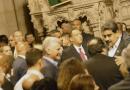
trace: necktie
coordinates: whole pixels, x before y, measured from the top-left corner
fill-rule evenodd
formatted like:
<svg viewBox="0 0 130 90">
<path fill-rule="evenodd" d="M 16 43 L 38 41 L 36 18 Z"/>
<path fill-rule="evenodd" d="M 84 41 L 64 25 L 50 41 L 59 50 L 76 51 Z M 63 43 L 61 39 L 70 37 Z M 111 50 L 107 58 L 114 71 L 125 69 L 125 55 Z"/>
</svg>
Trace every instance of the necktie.
<svg viewBox="0 0 130 90">
<path fill-rule="evenodd" d="M 83 61 L 86 60 L 85 55 L 82 51 L 80 47 L 79 49 L 79 52 L 80 56 Z"/>
</svg>

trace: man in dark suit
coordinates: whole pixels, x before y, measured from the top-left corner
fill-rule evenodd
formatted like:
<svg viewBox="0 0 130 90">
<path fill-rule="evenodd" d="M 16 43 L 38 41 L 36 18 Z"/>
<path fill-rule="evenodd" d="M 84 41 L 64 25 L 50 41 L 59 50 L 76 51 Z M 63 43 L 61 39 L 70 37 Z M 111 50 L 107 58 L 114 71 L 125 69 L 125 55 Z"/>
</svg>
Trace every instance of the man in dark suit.
<svg viewBox="0 0 130 90">
<path fill-rule="evenodd" d="M 130 90 L 130 59 L 129 61 L 130 53 L 130 46 L 129 44 L 127 48 L 123 50 L 122 55 L 124 59 L 129 72 L 129 74 L 126 78 L 125 76 L 125 79 L 114 85 L 109 88 L 108 90 Z"/>
<path fill-rule="evenodd" d="M 104 56 L 104 51 L 105 47 L 104 43 L 101 39 L 97 38 L 93 39 L 88 43 L 88 48 L 91 55 L 93 55 L 86 63 L 86 67 L 88 71 L 93 77 L 96 83 L 100 86 L 101 90 L 107 90 L 108 88 L 109 87 L 114 84 L 118 82 L 123 79 L 123 78 L 119 70 L 119 68 L 116 64 L 114 60 L 116 58 L 106 56 L 105 54 Z"/>
<path fill-rule="evenodd" d="M 60 42 L 60 40 L 58 38 L 54 37 L 47 37 L 43 42 L 43 49 L 45 50 L 43 50 L 45 54 L 43 57 L 44 59 L 45 66 L 42 71 L 45 77 L 47 77 L 51 78 L 55 80 L 57 79 L 58 66 L 56 65 L 58 65 L 58 61 L 59 61 L 61 57 L 62 49 Z"/>
<path fill-rule="evenodd" d="M 107 21 L 102 27 L 102 34 L 106 43 L 107 44 L 109 49 L 108 52 L 108 56 L 112 57 L 116 56 L 120 56 L 122 51 L 126 46 L 127 48 L 128 43 L 129 45 L 130 40 L 130 36 L 126 35 L 128 36 L 124 36 L 123 32 L 121 32 L 117 26 L 117 24 L 113 21 Z"/>
<path fill-rule="evenodd" d="M 71 57 L 75 57 L 80 60 L 82 61 L 86 61 L 89 57 L 87 46 L 88 45 L 83 44 L 83 38 L 81 32 L 79 30 L 75 29 L 76 30 L 73 30 L 70 36 L 70 38 L 72 45 L 67 48 L 64 50 L 63 51 L 61 62 L 62 62 L 66 59 L 70 58 Z"/>
</svg>

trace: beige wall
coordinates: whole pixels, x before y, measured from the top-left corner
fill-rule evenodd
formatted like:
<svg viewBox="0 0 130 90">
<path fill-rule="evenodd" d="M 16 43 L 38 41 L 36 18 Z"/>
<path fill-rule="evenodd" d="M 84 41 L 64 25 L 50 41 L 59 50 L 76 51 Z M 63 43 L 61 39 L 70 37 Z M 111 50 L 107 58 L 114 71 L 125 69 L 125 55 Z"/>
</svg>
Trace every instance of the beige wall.
<svg viewBox="0 0 130 90">
<path fill-rule="evenodd" d="M 24 18 L 23 4 L 25 3 L 25 0 L 14 0 L 14 3 L 13 0 L 0 0 L 0 35 L 3 34 L 9 35 L 13 33 L 13 32 L 17 30 L 21 30 L 25 33 L 26 32 L 26 28 Z M 16 16 L 17 14 L 17 18 Z"/>
<path fill-rule="evenodd" d="M 8 35 L 12 33 L 17 30 L 18 30 L 17 24 L 16 21 L 14 9 L 13 4 L 11 0 L 0 0 L 0 34 L 7 34 Z"/>
</svg>

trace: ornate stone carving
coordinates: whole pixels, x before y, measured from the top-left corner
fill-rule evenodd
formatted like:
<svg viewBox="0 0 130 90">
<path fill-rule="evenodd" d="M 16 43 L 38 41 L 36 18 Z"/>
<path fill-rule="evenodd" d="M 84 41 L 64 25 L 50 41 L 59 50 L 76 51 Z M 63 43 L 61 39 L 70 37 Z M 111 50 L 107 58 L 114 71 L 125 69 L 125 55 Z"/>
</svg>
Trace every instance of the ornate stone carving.
<svg viewBox="0 0 130 90">
<path fill-rule="evenodd" d="M 28 6 L 30 10 L 30 13 L 36 13 L 41 11 L 41 4 L 40 6 L 41 0 L 28 0 Z"/>
<path fill-rule="evenodd" d="M 43 31 L 43 26 L 42 15 L 32 15 L 32 20 L 34 27 L 39 33 Z"/>
<path fill-rule="evenodd" d="M 87 16 L 87 20 L 91 21 L 90 22 L 90 27 L 93 27 L 94 31 L 95 32 L 100 34 L 100 30 L 102 25 L 106 20 L 111 19 L 115 19 L 117 21 L 125 21 L 129 19 L 130 13 L 130 1 L 128 0 L 91 0 L 68 0 L 72 3 L 67 4 L 63 4 L 55 8 L 52 9 L 54 10 L 50 10 L 50 7 L 53 7 L 48 5 L 48 0 L 28 0 L 29 2 L 29 8 L 31 12 L 32 18 L 34 25 L 35 28 L 39 31 L 40 31 L 43 25 L 39 24 L 41 23 L 39 17 L 35 16 L 35 13 L 40 11 L 41 12 L 40 15 L 42 15 L 44 22 L 44 26 L 48 27 L 50 29 L 48 30 L 54 29 L 57 25 L 57 21 L 60 20 L 64 20 L 62 19 L 68 20 L 72 20 L 79 17 L 80 16 Z M 89 27 L 87 25 L 87 23 L 84 24 L 85 28 Z M 61 2 L 67 1 L 69 1 L 67 0 L 61 0 Z"/>
</svg>

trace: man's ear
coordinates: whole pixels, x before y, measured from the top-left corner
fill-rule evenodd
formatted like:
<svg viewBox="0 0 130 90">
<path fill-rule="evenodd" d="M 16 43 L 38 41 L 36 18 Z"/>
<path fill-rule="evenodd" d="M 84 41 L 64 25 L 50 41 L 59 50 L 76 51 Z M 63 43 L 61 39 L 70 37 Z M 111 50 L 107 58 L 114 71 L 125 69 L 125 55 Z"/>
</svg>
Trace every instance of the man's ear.
<svg viewBox="0 0 130 90">
<path fill-rule="evenodd" d="M 40 60 L 39 58 L 38 63 L 40 66 L 41 67 L 45 66 L 44 65 L 43 61 L 44 62 L 41 58 Z"/>
<path fill-rule="evenodd" d="M 47 48 L 45 49 L 48 55 L 52 52 L 51 51 L 49 48 Z"/>
</svg>

